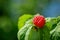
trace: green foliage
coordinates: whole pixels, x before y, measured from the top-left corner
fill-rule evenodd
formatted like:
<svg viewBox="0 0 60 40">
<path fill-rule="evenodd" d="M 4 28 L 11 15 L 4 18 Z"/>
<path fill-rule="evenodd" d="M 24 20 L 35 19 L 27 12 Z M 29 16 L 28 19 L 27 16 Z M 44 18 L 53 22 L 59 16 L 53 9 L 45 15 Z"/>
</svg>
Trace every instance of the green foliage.
<svg viewBox="0 0 60 40">
<path fill-rule="evenodd" d="M 25 35 L 27 30 L 28 30 L 28 28 L 32 26 L 31 22 L 30 24 L 31 20 L 28 20 L 23 27 L 19 30 L 18 35 L 18 40 L 24 40 Z"/>
<path fill-rule="evenodd" d="M 54 29 L 57 25 L 57 24 L 60 20 L 60 16 L 56 17 L 51 17 L 53 18 L 50 17 L 46 18 L 46 25 L 50 30 Z"/>
<path fill-rule="evenodd" d="M 50 31 L 51 37 L 52 40 L 60 40 L 60 21 L 54 29 Z"/>
<path fill-rule="evenodd" d="M 29 34 L 28 39 L 29 40 L 50 40 L 49 28 L 48 30 L 48 28 L 44 26 L 44 28 L 42 29 L 39 28 L 35 29 L 35 27 L 32 28 Z M 27 29 L 27 31 L 28 31 L 28 30 Z"/>
<path fill-rule="evenodd" d="M 22 24 L 23 24 L 19 30 L 18 33 L 18 40 L 60 40 L 60 16 L 56 17 L 51 17 L 45 18 L 46 20 L 46 22 L 43 28 L 37 28 L 32 22 L 32 17 L 34 16 L 30 17 L 30 19 L 28 18 L 25 20 L 24 21 Z M 24 16 L 24 15 L 20 17 L 25 18 L 26 15 Z M 22 20 L 17 21 L 20 22 Z"/>
<path fill-rule="evenodd" d="M 50 34 L 49 34 L 49 29 L 45 25 L 43 29 L 39 29 L 39 28 L 35 29 L 35 26 L 32 24 L 32 19 L 29 19 L 28 21 L 27 19 L 24 21 L 25 22 L 24 25 L 22 26 L 22 28 L 20 28 L 20 30 L 18 31 L 18 40 L 50 40 Z M 23 15 L 22 17 L 26 18 Z M 19 21 L 20 22 L 20 20 Z M 19 26 L 19 27 L 21 27 Z M 36 35 L 36 34 L 38 34 Z M 25 15 L 26 16 L 26 15 Z M 26 20 L 27 20 L 27 21 Z M 23 24 L 23 23 L 22 23 Z M 37 37 L 36 37 L 37 36 Z"/>
<path fill-rule="evenodd" d="M 29 19 L 33 17 L 31 16 L 33 15 L 25 14 L 19 18 L 18 25 L 18 29 L 20 29 L 23 25 L 24 27 L 25 22 Z"/>
</svg>

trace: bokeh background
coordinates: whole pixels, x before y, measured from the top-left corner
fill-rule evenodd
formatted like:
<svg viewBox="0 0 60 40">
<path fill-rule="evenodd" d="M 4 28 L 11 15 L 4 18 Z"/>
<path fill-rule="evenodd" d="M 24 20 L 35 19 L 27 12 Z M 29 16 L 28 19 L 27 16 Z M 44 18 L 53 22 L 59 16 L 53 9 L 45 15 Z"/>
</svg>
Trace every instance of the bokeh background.
<svg viewBox="0 0 60 40">
<path fill-rule="evenodd" d="M 18 40 L 17 37 L 18 28 L 17 23 L 18 25 L 18 19 L 21 15 L 26 14 L 32 14 L 33 15 L 39 13 L 42 15 L 44 15 L 46 17 L 53 17 L 60 16 L 60 0 L 0 0 L 0 40 Z"/>
</svg>

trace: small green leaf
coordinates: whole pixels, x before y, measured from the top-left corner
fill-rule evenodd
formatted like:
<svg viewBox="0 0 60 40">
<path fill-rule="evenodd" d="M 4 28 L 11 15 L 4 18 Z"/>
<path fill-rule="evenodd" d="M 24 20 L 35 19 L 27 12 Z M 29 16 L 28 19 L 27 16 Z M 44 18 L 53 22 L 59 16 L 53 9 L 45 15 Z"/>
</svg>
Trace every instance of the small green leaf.
<svg viewBox="0 0 60 40">
<path fill-rule="evenodd" d="M 31 16 L 33 15 L 25 14 L 21 16 L 20 17 L 18 21 L 18 29 L 19 29 L 24 26 L 25 22 L 29 19 L 33 17 Z"/>
</svg>

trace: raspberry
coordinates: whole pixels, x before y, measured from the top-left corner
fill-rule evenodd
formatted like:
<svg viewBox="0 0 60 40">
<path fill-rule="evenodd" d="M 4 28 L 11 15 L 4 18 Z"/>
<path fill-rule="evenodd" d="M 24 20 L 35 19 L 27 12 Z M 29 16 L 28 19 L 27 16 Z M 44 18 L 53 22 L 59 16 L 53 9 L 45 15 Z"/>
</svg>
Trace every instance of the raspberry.
<svg viewBox="0 0 60 40">
<path fill-rule="evenodd" d="M 34 16 L 33 20 L 33 24 L 38 27 L 41 28 L 44 26 L 45 22 L 45 17 L 41 15 L 38 15 Z"/>
</svg>

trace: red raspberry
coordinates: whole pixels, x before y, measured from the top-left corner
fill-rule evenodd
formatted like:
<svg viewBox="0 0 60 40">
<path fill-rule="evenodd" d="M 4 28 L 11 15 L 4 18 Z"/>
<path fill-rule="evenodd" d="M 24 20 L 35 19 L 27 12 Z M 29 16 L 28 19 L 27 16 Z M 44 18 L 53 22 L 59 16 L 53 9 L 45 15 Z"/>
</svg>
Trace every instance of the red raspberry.
<svg viewBox="0 0 60 40">
<path fill-rule="evenodd" d="M 45 23 L 45 19 L 44 16 L 40 15 L 36 15 L 33 19 L 33 21 L 34 25 L 40 28 L 42 28 L 43 27 Z"/>
</svg>

